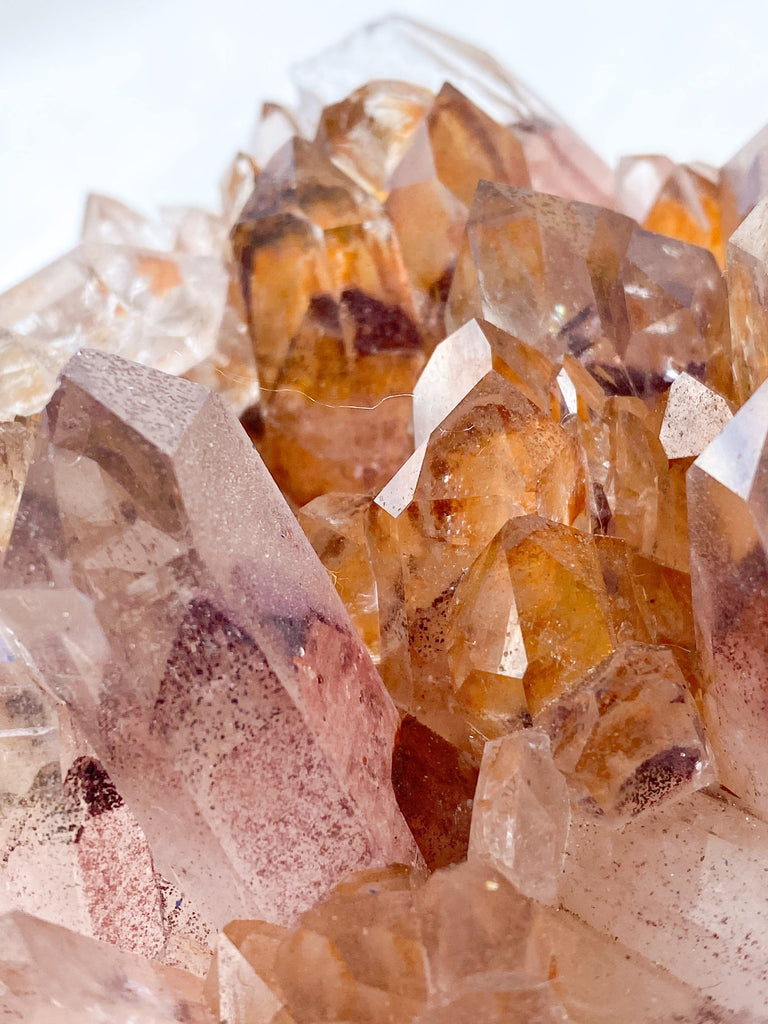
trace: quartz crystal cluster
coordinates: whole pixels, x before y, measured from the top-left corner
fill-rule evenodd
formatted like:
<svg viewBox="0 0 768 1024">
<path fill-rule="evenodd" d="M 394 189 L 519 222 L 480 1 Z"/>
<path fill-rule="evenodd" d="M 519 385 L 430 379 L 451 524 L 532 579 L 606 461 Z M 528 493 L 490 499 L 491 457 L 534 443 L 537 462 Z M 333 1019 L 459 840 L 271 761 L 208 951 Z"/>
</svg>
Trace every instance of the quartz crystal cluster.
<svg viewBox="0 0 768 1024">
<path fill-rule="evenodd" d="M 422 26 L 390 17 L 295 69 L 296 107 L 265 104 L 251 146 L 230 164 L 217 213 L 175 207 L 150 218 L 105 195 L 88 198 L 80 244 L 0 299 L 0 1018 L 52 1024 L 766 1024 L 768 1018 L 768 129 L 719 169 L 650 154 L 625 157 L 613 173 L 576 133 L 484 52 Z"/>
</svg>

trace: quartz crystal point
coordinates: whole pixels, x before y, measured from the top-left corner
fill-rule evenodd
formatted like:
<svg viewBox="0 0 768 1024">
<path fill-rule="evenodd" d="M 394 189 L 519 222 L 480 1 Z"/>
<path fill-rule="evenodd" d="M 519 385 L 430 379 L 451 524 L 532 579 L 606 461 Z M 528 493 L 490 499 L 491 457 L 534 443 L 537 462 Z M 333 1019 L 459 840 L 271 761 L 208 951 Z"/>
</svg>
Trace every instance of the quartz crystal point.
<svg viewBox="0 0 768 1024">
<path fill-rule="evenodd" d="M 768 1021 L 768 973 L 764 952 L 768 938 L 768 903 L 765 898 L 768 857 L 768 825 L 714 794 L 703 791 L 667 803 L 630 822 L 621 830 L 608 829 L 600 821 L 572 820 L 561 890 L 561 903 L 587 923 L 666 968 L 678 978 L 704 991 L 730 1010 L 740 1013 L 738 1021 Z"/>
<path fill-rule="evenodd" d="M 618 539 L 597 538 L 535 516 L 513 517 L 485 547 L 466 573 L 431 603 L 415 604 L 420 592 L 411 580 L 400 608 L 393 603 L 388 613 L 383 578 L 379 589 L 383 640 L 392 643 L 391 665 L 384 661 L 385 677 L 396 700 L 420 720 L 462 749 L 482 751 L 483 742 L 514 730 L 573 689 L 623 643 L 635 641 L 690 651 L 694 641 L 687 577 L 636 554 Z M 385 552 L 375 552 L 375 564 L 383 565 Z"/>
<path fill-rule="evenodd" d="M 584 451 L 589 477 L 589 505 L 591 528 L 596 533 L 620 538 L 645 555 L 683 572 L 688 572 L 689 560 L 685 474 L 693 460 L 720 431 L 731 415 L 728 401 L 687 372 L 680 374 L 652 410 L 638 397 L 619 395 L 606 396 L 592 376 L 571 356 L 565 356 L 557 381 L 567 409 L 564 425 Z"/>
<path fill-rule="evenodd" d="M 237 922 L 226 929 L 220 946 L 217 969 L 210 981 L 211 1000 L 231 1024 L 313 1024 L 320 1021 L 353 1021 L 371 1024 L 509 1024 L 510 1020 L 547 1024 L 667 1024 L 674 1019 L 692 1024 L 737 1022 L 711 1000 L 624 947 L 609 940 L 565 912 L 550 909 L 522 896 L 502 875 L 476 862 L 436 871 L 422 887 L 400 869 L 358 874 L 337 888 L 328 899 L 307 913 L 293 930 L 279 930 L 259 922 Z"/>
<path fill-rule="evenodd" d="M 590 202 L 607 203 L 612 192 L 612 175 L 605 162 L 532 92 L 481 49 L 402 17 L 392 16 L 366 26 L 335 46 L 292 69 L 300 97 L 300 126 L 304 134 L 312 135 L 323 108 L 337 102 L 369 79 L 409 81 L 437 93 L 447 80 L 496 122 L 512 129 L 520 140 L 534 187 Z"/>
<path fill-rule="evenodd" d="M 717 759 L 721 782 L 749 807 L 763 816 L 768 815 L 768 763 L 764 740 L 767 721 L 768 637 L 768 570 L 765 493 L 766 439 L 768 432 L 768 383 L 763 384 L 701 455 L 688 472 L 688 492 L 691 545 L 691 568 L 698 653 L 703 669 L 704 701 L 708 733 Z"/>
<path fill-rule="evenodd" d="M 336 166 L 362 187 L 383 201 L 389 192 L 392 175 L 411 145 L 413 136 L 433 103 L 434 97 L 430 91 L 419 86 L 397 81 L 372 81 L 355 90 L 346 98 L 323 109 L 317 132 L 317 140 Z"/>
<path fill-rule="evenodd" d="M 570 819 L 570 806 L 567 782 L 553 761 L 548 735 L 540 730 L 524 729 L 486 744 L 475 796 L 469 846 L 469 857 L 489 864 L 510 880 L 519 893 L 552 903 L 557 897 Z"/>
<path fill-rule="evenodd" d="M 621 158 L 617 170 L 616 193 L 618 209 L 634 218 L 647 230 L 710 249 L 722 268 L 725 258 L 722 219 L 720 175 L 717 169 L 701 164 L 676 164 L 665 156 L 646 155 Z"/>
<path fill-rule="evenodd" d="M 418 859 L 388 780 L 397 715 L 319 562 L 237 423 L 218 398 L 199 386 L 90 350 L 71 361 L 46 414 L 3 572 L 3 585 L 25 589 L 0 596 L 0 611 L 46 682 L 68 705 L 143 828 L 157 861 L 216 923 L 257 911 L 272 920 L 290 920 L 354 866 Z M 68 668 L 77 637 L 91 646 Z"/>
<path fill-rule="evenodd" d="M 215 1024 L 204 1002 L 201 982 L 185 972 L 165 967 L 19 912 L 0 916 L 0 1016 L 6 1021 L 22 1021 L 28 1024 Z"/>
<path fill-rule="evenodd" d="M 768 218 L 768 196 L 760 201 L 731 237 L 728 244 L 727 275 L 732 334 L 734 373 L 737 399 L 742 404 L 768 376 L 768 245 L 766 241 L 766 225 Z"/>
<path fill-rule="evenodd" d="M 684 676 L 670 648 L 640 644 L 623 645 L 569 693 L 537 715 L 534 723 L 551 739 L 553 762 L 569 781 L 572 802 L 587 814 L 616 819 L 634 817 L 670 797 L 698 790 L 714 780 L 702 723 Z"/>
<path fill-rule="evenodd" d="M 417 332 L 411 320 L 396 306 L 389 306 L 351 290 L 337 303 L 328 296 L 315 296 L 287 354 L 273 389 L 264 392 L 259 425 L 252 435 L 267 466 L 284 493 L 299 506 L 330 491 L 367 492 L 382 486 L 413 451 L 411 394 L 425 358 Z"/>
<path fill-rule="evenodd" d="M 364 491 L 380 487 L 412 450 L 410 395 L 424 361 L 422 338 L 415 319 L 412 296 L 395 233 L 379 202 L 329 161 L 321 146 L 295 138 L 278 152 L 257 179 L 255 188 L 232 233 L 234 248 L 239 261 L 257 365 L 264 390 L 260 433 L 254 434 L 265 461 L 288 496 L 299 505 L 329 490 Z"/>
<path fill-rule="evenodd" d="M 279 150 L 257 178 L 254 190 L 232 232 L 234 251 L 241 264 L 245 296 L 261 382 L 268 390 L 275 387 L 281 365 L 314 297 L 328 295 L 338 300 L 349 290 L 384 304 L 402 306 L 404 314 L 411 313 L 411 297 L 395 236 L 379 202 L 333 164 L 320 146 L 295 137 Z M 298 264 L 302 273 L 294 273 Z"/>
<path fill-rule="evenodd" d="M 580 361 L 610 394 L 633 394 L 650 399 L 667 388 L 678 373 L 687 370 L 725 394 L 732 392 L 726 291 L 713 255 L 702 249 L 641 230 L 633 220 L 606 209 L 482 181 L 476 194 L 448 300 L 447 323 L 453 329 L 474 316 L 484 318 L 538 349 L 558 364 L 567 353 Z"/>
<path fill-rule="evenodd" d="M 495 371 L 489 372 L 448 414 L 375 500 L 368 522 L 368 540 L 378 591 L 383 675 L 397 703 L 449 740 L 456 740 L 445 705 L 445 689 L 459 686 L 444 669 L 453 593 L 467 569 L 508 518 L 536 512 L 568 524 L 577 519 L 584 507 L 583 469 L 575 446 L 562 429 Z"/>
</svg>

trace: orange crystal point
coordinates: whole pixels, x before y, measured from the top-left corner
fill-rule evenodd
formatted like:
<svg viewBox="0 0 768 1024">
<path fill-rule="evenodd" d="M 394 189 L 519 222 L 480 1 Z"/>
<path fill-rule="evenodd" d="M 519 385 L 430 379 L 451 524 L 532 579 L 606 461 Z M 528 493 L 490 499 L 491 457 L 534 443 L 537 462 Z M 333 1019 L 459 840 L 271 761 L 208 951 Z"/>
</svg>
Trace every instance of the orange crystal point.
<svg viewBox="0 0 768 1024">
<path fill-rule="evenodd" d="M 709 249 L 721 267 L 725 264 L 725 241 L 722 228 L 722 194 L 719 170 L 702 164 L 675 164 L 664 156 L 634 156 L 621 158 L 617 172 L 616 195 L 619 209 L 638 220 L 644 229 Z"/>
<path fill-rule="evenodd" d="M 445 83 L 440 90 L 392 177 L 391 189 L 433 181 L 442 185 L 467 208 L 471 205 L 478 181 L 484 178 L 513 185 L 530 186 L 530 178 L 522 147 L 513 133 L 494 121 L 452 85 Z"/>
<path fill-rule="evenodd" d="M 391 753 L 398 716 L 325 573 L 234 417 L 204 388 L 89 350 L 71 361 L 47 412 L 3 571 L 3 584 L 28 588 L 0 596 L 5 620 L 29 651 L 47 685 L 66 701 L 146 833 L 155 859 L 171 870 L 214 923 L 254 909 L 275 920 L 289 920 L 353 867 L 396 860 L 420 861 L 390 784 Z M 67 667 L 79 650 L 69 639 L 62 651 L 50 638 L 79 632 L 92 641 L 93 655 Z"/>
<path fill-rule="evenodd" d="M 256 180 L 253 192 L 232 232 L 234 254 L 241 264 L 243 285 L 260 379 L 265 388 L 272 389 L 289 348 L 315 296 L 328 295 L 338 299 L 345 289 L 357 289 L 376 301 L 403 305 L 406 314 L 412 313 L 412 302 L 396 239 L 378 201 L 332 164 L 320 146 L 295 138 L 279 150 Z"/>
<path fill-rule="evenodd" d="M 383 202 L 390 190 L 393 173 L 411 144 L 413 136 L 435 99 L 429 90 L 406 82 L 390 81 L 372 81 L 352 92 L 346 99 L 328 106 L 323 110 L 317 132 L 317 140 L 333 162 L 352 179 Z"/>
<path fill-rule="evenodd" d="M 687 369 L 727 394 L 732 390 L 726 292 L 715 259 L 705 250 L 643 231 L 628 217 L 601 208 L 482 181 L 472 207 L 447 306 L 447 323 L 454 328 L 472 317 L 484 318 L 537 348 L 557 363 L 569 352 L 589 370 L 609 393 L 636 394 L 650 399 L 667 388 L 678 372 Z"/>
</svg>

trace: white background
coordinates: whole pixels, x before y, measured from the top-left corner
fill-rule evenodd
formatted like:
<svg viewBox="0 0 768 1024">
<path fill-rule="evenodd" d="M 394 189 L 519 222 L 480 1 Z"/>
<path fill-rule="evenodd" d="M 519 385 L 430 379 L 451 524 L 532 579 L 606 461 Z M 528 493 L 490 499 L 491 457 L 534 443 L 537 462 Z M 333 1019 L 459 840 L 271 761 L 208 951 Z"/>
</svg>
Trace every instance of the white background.
<svg viewBox="0 0 768 1024">
<path fill-rule="evenodd" d="M 111 193 L 147 210 L 161 202 L 215 203 L 218 178 L 232 152 L 247 141 L 257 107 L 262 98 L 291 99 L 287 68 L 340 38 L 357 25 L 390 11 L 389 4 L 366 0 L 307 3 L 247 0 L 0 0 L 0 291 L 71 245 L 76 239 L 84 194 L 90 189 Z M 569 121 L 610 161 L 623 152 L 665 151 L 679 159 L 703 158 L 721 164 L 768 119 L 768 0 L 746 3 L 705 0 L 606 0 L 565 3 L 475 0 L 401 0 L 398 11 L 449 30 L 491 51 Z"/>
</svg>

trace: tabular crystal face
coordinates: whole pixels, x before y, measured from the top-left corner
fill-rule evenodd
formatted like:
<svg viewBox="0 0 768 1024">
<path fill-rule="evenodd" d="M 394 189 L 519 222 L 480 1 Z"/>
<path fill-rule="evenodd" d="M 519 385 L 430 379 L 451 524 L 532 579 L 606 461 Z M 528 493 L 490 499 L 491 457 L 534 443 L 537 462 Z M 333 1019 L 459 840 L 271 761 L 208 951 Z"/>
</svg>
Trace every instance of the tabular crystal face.
<svg viewBox="0 0 768 1024">
<path fill-rule="evenodd" d="M 705 682 L 704 698 L 708 730 L 716 755 L 723 784 L 760 814 L 768 812 L 768 762 L 764 740 L 768 719 L 768 641 L 768 567 L 766 522 L 765 443 L 768 430 L 768 385 L 762 385 L 688 471 L 688 490 L 692 582 L 698 646 Z"/>
<path fill-rule="evenodd" d="M 582 362 L 609 393 L 634 394 L 649 398 L 667 388 L 677 374 L 685 369 L 727 394 L 732 390 L 726 292 L 715 259 L 705 250 L 643 231 L 631 219 L 604 209 L 483 181 L 475 197 L 448 302 L 447 322 L 454 327 L 475 316 L 488 320 L 560 362 L 567 353 Z"/>
<path fill-rule="evenodd" d="M 289 919 L 354 865 L 418 859 L 388 782 L 397 715 L 329 580 L 236 421 L 205 388 L 90 351 L 71 363 L 48 410 L 3 572 L 3 584 L 28 588 L 0 598 L 5 619 L 52 688 L 67 702 L 147 834 L 158 864 L 175 872 L 196 902 L 218 923 L 254 907 L 273 919 Z M 89 676 L 66 666 L 83 637 L 90 637 Z"/>
</svg>

